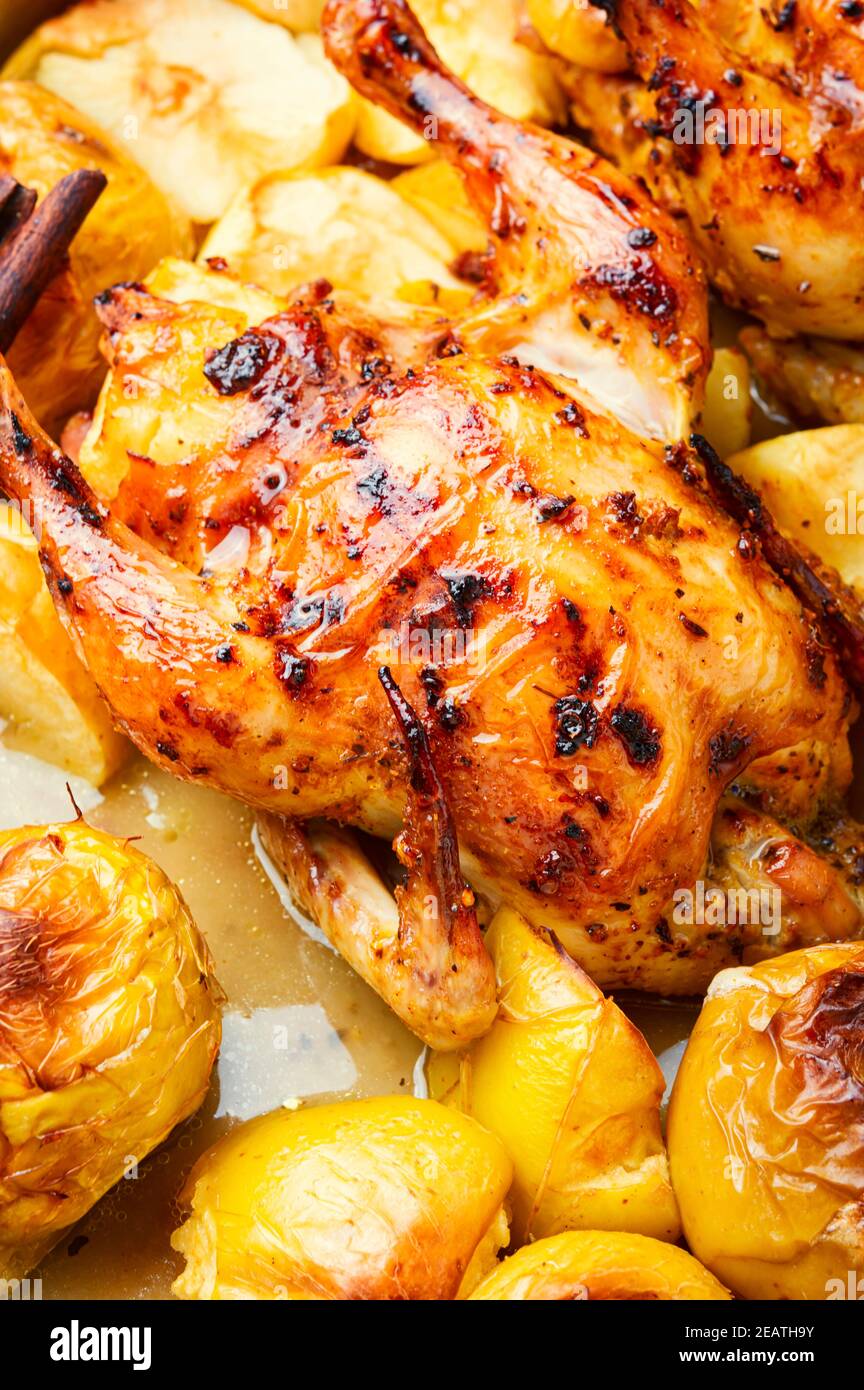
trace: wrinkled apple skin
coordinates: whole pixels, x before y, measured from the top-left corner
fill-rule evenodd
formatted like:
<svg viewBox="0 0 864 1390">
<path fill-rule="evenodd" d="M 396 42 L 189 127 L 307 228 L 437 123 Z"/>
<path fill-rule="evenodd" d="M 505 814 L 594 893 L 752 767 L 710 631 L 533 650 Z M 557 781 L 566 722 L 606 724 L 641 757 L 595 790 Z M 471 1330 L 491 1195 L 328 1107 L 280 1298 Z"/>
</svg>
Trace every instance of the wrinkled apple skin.
<svg viewBox="0 0 864 1390">
<path fill-rule="evenodd" d="M 140 1161 L 201 1104 L 221 1037 L 218 995 L 207 950 L 180 895 L 161 870 L 131 845 L 78 822 L 20 829 L 0 834 L 0 1277 L 19 1277 L 127 1171 Z"/>
<path fill-rule="evenodd" d="M 476 1251 L 492 1227 L 499 1232 L 494 1246 L 506 1242 L 506 1225 L 501 1229 L 500 1214 L 512 1170 L 500 1143 L 474 1122 L 431 1101 L 386 1097 L 314 1107 L 294 1113 L 282 1109 L 245 1123 L 208 1151 L 194 1168 L 183 1194 L 193 1211 L 171 1240 L 186 1257 L 186 1269 L 174 1283 L 174 1292 L 183 1299 L 397 1300 L 454 1298 Z"/>
<path fill-rule="evenodd" d="M 670 1104 L 668 1136 L 672 1176 L 690 1249 L 734 1292 L 749 1299 L 826 1299 L 851 1273 L 864 1274 L 864 945 L 852 943 L 807 948 L 757 965 L 722 971 L 714 980 L 683 1059 Z"/>
<path fill-rule="evenodd" d="M 471 1300 L 488 1301 L 652 1300 L 729 1300 L 729 1292 L 688 1253 L 677 1247 L 638 1234 L 593 1232 L 563 1233 L 526 1246 L 500 1264 L 471 1294 Z"/>
<path fill-rule="evenodd" d="M 642 1034 L 549 934 L 531 927 L 517 911 L 502 907 L 486 933 L 486 944 L 496 968 L 499 1010 L 491 1029 L 456 1060 L 433 1055 L 428 1068 L 431 1094 L 467 1112 L 501 1139 L 513 1162 L 515 1174 L 511 1196 L 513 1233 L 518 1243 L 575 1229 L 631 1231 L 664 1240 L 678 1240 L 680 1223 L 661 1132 L 660 1105 L 665 1087 L 662 1073 Z"/>
</svg>

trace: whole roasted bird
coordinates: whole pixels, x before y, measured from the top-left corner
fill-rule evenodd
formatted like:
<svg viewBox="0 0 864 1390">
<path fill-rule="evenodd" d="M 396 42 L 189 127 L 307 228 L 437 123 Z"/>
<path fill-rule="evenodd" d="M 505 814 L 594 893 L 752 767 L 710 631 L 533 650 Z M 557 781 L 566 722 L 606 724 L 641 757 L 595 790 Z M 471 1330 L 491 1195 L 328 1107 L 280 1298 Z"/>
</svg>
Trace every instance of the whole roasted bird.
<svg viewBox="0 0 864 1390">
<path fill-rule="evenodd" d="M 566 76 L 577 121 L 591 131 L 600 149 L 646 180 L 656 198 L 682 217 L 714 283 L 728 301 L 755 314 L 779 335 L 797 331 L 850 341 L 864 337 L 864 250 L 860 239 L 864 212 L 864 11 L 841 0 L 798 0 L 794 4 L 760 5 L 747 0 L 613 0 L 601 6 L 625 44 L 632 74 L 608 76 L 573 67 Z"/>
<path fill-rule="evenodd" d="M 486 1029 L 495 1011 L 495 986 L 473 899 L 510 904 L 551 930 L 600 983 L 668 992 L 699 991 L 720 966 L 798 944 L 861 934 L 862 848 L 838 809 L 850 776 L 847 730 L 855 708 L 839 660 L 862 682 L 864 645 L 850 597 L 777 536 L 757 499 L 728 474 L 699 436 L 684 444 L 708 362 L 704 283 L 678 230 L 633 181 L 575 143 L 498 116 L 445 71 L 402 0 L 330 0 L 323 20 L 330 54 L 359 90 L 428 135 L 458 167 L 491 235 L 477 299 L 457 317 L 404 305 L 365 305 L 316 283 L 240 334 L 226 333 L 225 315 L 200 302 L 176 304 L 134 284 L 107 291 L 99 307 L 118 396 L 108 394 L 104 464 L 132 463 L 110 510 L 33 421 L 4 368 L 0 477 L 11 494 L 38 502 L 43 564 L 56 605 L 117 720 L 146 754 L 178 776 L 215 786 L 261 809 L 265 840 L 300 901 L 413 1029 L 437 1046 L 456 1046 Z M 783 890 L 783 923 L 675 921 L 673 894 L 698 882 Z M 394 900 L 347 826 L 393 838 L 406 872 Z M 634 431 L 597 402 L 614 400 Z"/>
<path fill-rule="evenodd" d="M 766 325 L 745 327 L 740 340 L 765 388 L 800 417 L 835 422 L 861 420 L 864 374 L 860 342 L 864 332 L 864 10 L 853 0 L 772 0 L 613 0 L 571 13 L 577 40 L 562 47 L 580 61 L 563 63 L 561 73 L 575 119 L 601 151 L 649 187 L 654 197 L 677 217 L 704 261 L 713 285 L 728 303 L 751 312 Z M 542 0 L 528 0 L 550 45 L 562 51 L 561 32 L 542 23 L 557 10 Z M 606 61 L 596 61 L 591 35 L 605 16 Z"/>
</svg>

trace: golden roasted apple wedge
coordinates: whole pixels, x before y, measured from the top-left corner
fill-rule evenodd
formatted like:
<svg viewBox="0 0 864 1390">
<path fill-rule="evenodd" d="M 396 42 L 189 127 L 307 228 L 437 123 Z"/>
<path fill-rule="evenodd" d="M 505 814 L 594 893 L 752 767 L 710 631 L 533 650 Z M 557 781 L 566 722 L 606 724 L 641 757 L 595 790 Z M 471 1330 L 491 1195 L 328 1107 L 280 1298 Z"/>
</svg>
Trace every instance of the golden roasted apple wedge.
<svg viewBox="0 0 864 1390">
<path fill-rule="evenodd" d="M 8 745 L 25 751 L 99 786 L 109 778 L 124 761 L 131 745 L 115 731 L 107 707 L 59 621 L 42 574 L 35 536 L 19 513 L 5 504 L 0 505 L 0 717 L 9 723 L 4 737 Z"/>
<path fill-rule="evenodd" d="M 864 947 L 859 942 L 802 949 L 757 965 L 724 970 L 715 977 L 689 1042 L 674 1086 L 669 1113 L 669 1149 L 672 1174 L 688 1244 L 698 1258 L 740 1296 L 750 1299 L 828 1300 L 846 1296 L 849 1278 L 855 1284 L 864 1274 Z"/>
<path fill-rule="evenodd" d="M 840 574 L 845 581 L 864 596 L 864 424 L 848 423 L 779 436 L 752 446 L 729 459 L 730 466 L 756 487 L 768 505 L 779 527 L 794 540 L 802 543 Z"/>
<path fill-rule="evenodd" d="M 449 1299 L 468 1292 L 488 1271 L 508 1236 L 502 1206 L 511 1177 L 511 1166 L 500 1143 L 477 1124 L 430 1101 L 396 1096 L 312 1107 L 299 1113 L 280 1110 L 245 1123 L 210 1149 L 194 1167 L 181 1198 L 192 1211 L 171 1242 L 186 1258 L 186 1268 L 174 1283 L 174 1292 L 184 1300 Z"/>
<path fill-rule="evenodd" d="M 478 1301 L 665 1300 L 724 1301 L 730 1298 L 728 1291 L 686 1251 L 637 1234 L 594 1232 L 564 1233 L 526 1246 L 502 1262 L 469 1297 Z"/>
<path fill-rule="evenodd" d="M 430 1094 L 469 1113 L 501 1139 L 515 1167 L 511 1196 L 513 1230 L 517 1244 L 570 1229 L 628 1230 L 673 1242 L 681 1229 L 661 1133 L 659 1108 L 665 1086 L 660 1069 L 640 1032 L 549 935 L 530 926 L 517 912 L 500 908 L 486 934 L 486 944 L 495 964 L 500 1002 L 498 1015 L 490 1030 L 464 1053 L 431 1058 L 429 1074 Z"/>
<path fill-rule="evenodd" d="M 353 167 L 334 167 L 310 173 L 270 173 L 240 193 L 210 232 L 200 252 L 200 260 L 224 260 L 233 274 L 280 294 L 288 294 L 300 284 L 320 278 L 377 304 L 394 297 L 422 303 L 440 302 L 451 310 L 468 304 L 473 290 L 448 269 L 454 255 L 451 242 L 419 211 L 383 180 Z"/>
<path fill-rule="evenodd" d="M 220 1041 L 219 994 L 207 948 L 177 890 L 154 863 L 129 844 L 78 822 L 28 827 L 0 834 L 0 1277 L 19 1278 L 134 1165 L 142 1161 L 203 1099 Z"/>
<path fill-rule="evenodd" d="M 7 358 L 28 404 L 48 431 L 54 433 L 69 414 L 92 404 L 106 369 L 99 351 L 100 325 L 92 307 L 92 298 L 112 282 L 141 279 L 164 256 L 191 252 L 192 240 L 189 222 L 166 198 L 120 143 L 113 140 L 92 120 L 59 97 L 30 81 L 1 81 L 0 86 L 0 173 L 9 174 L 42 198 L 65 176 L 82 169 L 101 169 L 108 184 L 70 247 L 68 263 L 52 280 L 16 338 Z"/>
<path fill-rule="evenodd" d="M 121 142 L 164 192 L 196 223 L 208 224 L 218 217 L 238 190 L 256 176 L 277 169 L 313 167 L 338 161 L 352 137 L 356 115 L 355 98 L 348 84 L 325 58 L 318 34 L 293 36 L 284 28 L 226 0 L 97 0 L 75 5 L 37 29 L 6 65 L 8 76 L 29 77 L 78 106 Z"/>
</svg>

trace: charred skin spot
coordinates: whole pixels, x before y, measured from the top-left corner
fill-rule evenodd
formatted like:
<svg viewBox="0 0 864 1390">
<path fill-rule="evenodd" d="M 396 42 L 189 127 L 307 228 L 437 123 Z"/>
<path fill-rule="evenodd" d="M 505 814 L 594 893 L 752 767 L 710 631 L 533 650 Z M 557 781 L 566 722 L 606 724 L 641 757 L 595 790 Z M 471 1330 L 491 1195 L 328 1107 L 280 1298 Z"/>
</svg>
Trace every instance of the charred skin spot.
<svg viewBox="0 0 864 1390">
<path fill-rule="evenodd" d="M 757 492 L 724 463 L 705 437 L 693 431 L 690 436 L 690 444 L 703 464 L 713 485 L 735 505 L 728 508 L 740 521 L 746 519 L 757 532 L 762 526 L 764 519 L 762 500 Z"/>
<path fill-rule="evenodd" d="M 581 437 L 586 439 L 590 437 L 585 421 L 585 416 L 583 411 L 575 402 L 571 401 L 563 408 L 555 412 L 554 418 L 560 425 L 573 430 Z"/>
<path fill-rule="evenodd" d="M 76 514 L 87 525 L 94 529 L 101 529 L 104 519 L 89 503 L 76 476 L 76 471 L 71 463 L 61 457 L 59 461 L 55 461 L 48 475 L 48 481 L 53 491 L 63 492 L 75 505 Z"/>
<path fill-rule="evenodd" d="M 61 575 L 57 580 L 57 588 L 59 593 L 65 597 L 69 595 L 73 592 L 73 582 L 65 575 Z"/>
<path fill-rule="evenodd" d="M 706 629 L 682 612 L 679 612 L 678 619 L 684 629 L 692 636 L 698 639 L 702 639 L 707 638 L 708 634 Z"/>
<path fill-rule="evenodd" d="M 12 429 L 12 439 L 15 452 L 18 457 L 22 457 L 32 447 L 32 439 L 23 428 L 18 417 L 14 411 L 10 411 L 10 421 Z"/>
<path fill-rule="evenodd" d="M 651 228 L 644 226 L 631 229 L 628 233 L 626 239 L 628 247 L 632 249 L 640 249 L 648 247 L 657 242 L 657 234 Z"/>
<path fill-rule="evenodd" d="M 423 667 L 420 673 L 420 682 L 426 694 L 427 707 L 432 710 L 437 706 L 444 689 L 444 682 L 441 676 L 431 667 Z"/>
<path fill-rule="evenodd" d="M 785 2 L 779 10 L 775 19 L 771 21 L 773 30 L 778 33 L 787 31 L 794 27 L 797 7 L 797 0 L 785 0 Z"/>
<path fill-rule="evenodd" d="M 364 445 L 368 442 L 360 429 L 355 423 L 349 426 L 337 428 L 332 431 L 331 437 L 334 443 L 343 447 L 356 447 Z"/>
<path fill-rule="evenodd" d="M 622 744 L 629 759 L 635 766 L 646 767 L 655 763 L 661 751 L 661 735 L 659 730 L 652 725 L 644 713 L 637 708 L 620 705 L 613 711 L 610 721 L 610 726 Z"/>
<path fill-rule="evenodd" d="M 367 383 L 387 377 L 392 371 L 392 365 L 385 357 L 376 355 L 363 360 L 360 369 L 360 379 Z"/>
<path fill-rule="evenodd" d="M 606 26 L 611 27 L 616 36 L 623 39 L 623 35 L 619 25 L 617 17 L 619 0 L 592 0 L 593 7 L 603 12 L 606 17 Z"/>
<path fill-rule="evenodd" d="M 9 999 L 40 989 L 46 983 L 46 971 L 40 956 L 41 935 L 42 927 L 39 919 L 30 915 L 0 908 L 0 1000 Z"/>
<path fill-rule="evenodd" d="M 171 744 L 164 741 L 157 741 L 155 745 L 157 753 L 172 762 L 178 761 L 180 756 L 178 750 Z"/>
<path fill-rule="evenodd" d="M 256 329 L 250 329 L 210 355 L 203 369 L 204 375 L 221 396 L 232 396 L 247 391 L 259 381 L 270 365 L 278 359 L 283 349 L 282 341 L 273 335 Z"/>
<path fill-rule="evenodd" d="M 489 583 L 484 576 L 473 572 L 449 570 L 440 572 L 440 576 L 446 586 L 455 610 L 457 622 L 460 627 L 468 627 L 472 621 L 474 608 L 484 597 L 488 597 L 491 591 Z"/>
<path fill-rule="evenodd" d="M 537 500 L 536 509 L 537 520 L 541 522 L 558 521 L 564 520 L 575 499 L 571 493 L 562 497 L 551 495 L 542 496 Z"/>
<path fill-rule="evenodd" d="M 568 621 L 573 624 L 578 626 L 582 626 L 582 619 L 581 612 L 577 604 L 565 597 L 561 599 L 561 606 Z"/>
<path fill-rule="evenodd" d="M 678 307 L 678 297 L 676 291 L 650 256 L 643 254 L 631 257 L 625 264 L 601 264 L 588 273 L 580 283 L 585 288 L 608 292 L 614 300 L 624 306 L 658 322 L 666 322 L 674 316 Z"/>
<path fill-rule="evenodd" d="M 811 625 L 805 645 L 805 656 L 808 680 L 816 689 L 822 689 L 825 685 L 827 678 L 824 664 L 826 649 L 820 638 L 817 629 Z"/>
<path fill-rule="evenodd" d="M 744 731 L 736 731 L 728 729 L 715 734 L 709 741 L 709 772 L 715 775 L 721 775 L 736 765 L 752 742 L 752 736 Z"/>
<path fill-rule="evenodd" d="M 174 706 L 181 713 L 188 724 L 195 729 L 204 729 L 220 747 L 231 749 L 236 742 L 242 727 L 239 717 L 232 710 L 226 713 L 209 706 L 195 704 L 189 691 L 181 691 L 174 697 Z"/>
<path fill-rule="evenodd" d="M 468 249 L 460 253 L 451 264 L 450 268 L 453 274 L 460 278 L 479 285 L 486 285 L 491 293 L 494 289 L 492 274 L 494 267 L 494 254 L 488 249 L 481 251 Z"/>
<path fill-rule="evenodd" d="M 327 593 L 309 597 L 298 596 L 294 598 L 288 611 L 282 617 L 278 625 L 280 632 L 299 632 L 319 628 L 325 629 L 336 625 L 343 620 L 345 612 L 345 602 L 343 596 L 337 592 L 329 591 Z"/>
<path fill-rule="evenodd" d="M 357 493 L 375 504 L 380 504 L 386 499 L 390 490 L 389 476 L 386 467 L 382 464 L 376 467 L 373 471 L 358 480 L 356 484 Z"/>
<path fill-rule="evenodd" d="M 298 654 L 294 648 L 287 644 L 278 644 L 274 659 L 274 668 L 277 679 L 289 695 L 294 698 L 303 690 L 309 679 L 313 665 L 311 659 Z"/>
<path fill-rule="evenodd" d="M 393 27 L 389 32 L 390 41 L 398 53 L 408 62 L 419 63 L 422 59 L 422 55 L 411 36 Z"/>
<path fill-rule="evenodd" d="M 594 746 L 599 730 L 599 719 L 595 706 L 573 694 L 557 699 L 553 706 L 553 717 L 555 729 L 555 750 L 557 755 L 567 757 L 572 756 L 582 747 L 590 748 Z"/>
<path fill-rule="evenodd" d="M 447 732 L 452 732 L 466 722 L 465 712 L 461 710 L 452 697 L 447 696 L 438 703 L 436 709 L 437 719 L 441 728 Z"/>
<path fill-rule="evenodd" d="M 668 924 L 665 918 L 660 918 L 655 927 L 655 933 L 659 940 L 666 946 L 672 946 L 674 943 Z"/>
<path fill-rule="evenodd" d="M 610 510 L 617 521 L 632 531 L 636 531 L 643 524 L 643 518 L 640 514 L 634 491 L 618 491 L 609 495 L 607 499 Z"/>
<path fill-rule="evenodd" d="M 576 867 L 575 861 L 566 853 L 553 849 L 544 854 L 535 867 L 534 874 L 527 884 L 530 891 L 548 896 L 554 896 L 571 881 Z"/>
</svg>

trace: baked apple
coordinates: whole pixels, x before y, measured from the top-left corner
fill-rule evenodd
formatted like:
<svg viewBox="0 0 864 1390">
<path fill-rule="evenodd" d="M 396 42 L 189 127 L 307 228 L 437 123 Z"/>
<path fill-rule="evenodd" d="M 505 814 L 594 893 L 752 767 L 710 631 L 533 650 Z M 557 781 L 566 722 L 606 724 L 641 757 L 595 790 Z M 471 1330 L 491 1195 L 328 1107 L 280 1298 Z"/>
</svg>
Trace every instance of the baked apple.
<svg viewBox="0 0 864 1390">
<path fill-rule="evenodd" d="M 481 1301 L 660 1300 L 729 1300 L 729 1292 L 686 1251 L 641 1235 L 587 1231 L 561 1234 L 526 1246 L 500 1264 L 469 1296 Z"/>
<path fill-rule="evenodd" d="M 155 864 L 127 842 L 118 841 L 81 821 L 24 828 L 0 834 L 0 1277 L 20 1277 L 131 1167 L 140 1161 L 200 1106 L 222 1034 L 217 992 L 207 950 L 178 891 Z"/>
<path fill-rule="evenodd" d="M 533 928 L 513 909 L 500 908 L 485 937 L 496 971 L 500 1010 L 490 1030 L 462 1054 L 434 1055 L 428 1068 L 431 1093 L 466 1111 L 501 1139 L 515 1167 L 511 1196 L 513 1231 L 517 1244 L 570 1229 L 604 1229 L 636 1232 L 674 1242 L 681 1231 L 661 1132 L 659 1108 L 664 1089 L 663 1075 L 642 1034 L 550 935 Z"/>
<path fill-rule="evenodd" d="M 864 1271 L 864 945 L 851 943 L 807 948 L 757 965 L 725 970 L 715 978 L 687 1047 L 669 1108 L 669 1146 L 672 1175 L 687 1239 L 693 1253 L 736 1293 L 750 1299 L 827 1299 Z"/>
<path fill-rule="evenodd" d="M 193 1211 L 171 1240 L 188 1262 L 173 1291 L 183 1299 L 363 1299 L 368 1300 L 451 1299 L 470 1288 L 493 1264 L 498 1248 L 508 1242 L 502 1206 L 511 1179 L 511 1166 L 500 1143 L 473 1121 L 428 1100 L 386 1097 L 314 1107 L 297 1113 L 282 1109 L 247 1122 L 211 1148 L 194 1167 L 183 1194 Z"/>
</svg>

